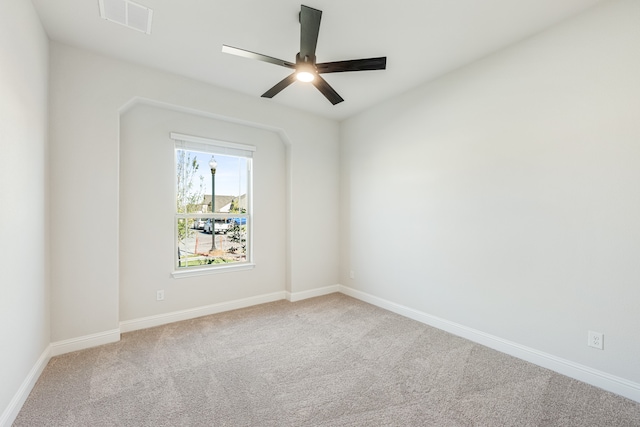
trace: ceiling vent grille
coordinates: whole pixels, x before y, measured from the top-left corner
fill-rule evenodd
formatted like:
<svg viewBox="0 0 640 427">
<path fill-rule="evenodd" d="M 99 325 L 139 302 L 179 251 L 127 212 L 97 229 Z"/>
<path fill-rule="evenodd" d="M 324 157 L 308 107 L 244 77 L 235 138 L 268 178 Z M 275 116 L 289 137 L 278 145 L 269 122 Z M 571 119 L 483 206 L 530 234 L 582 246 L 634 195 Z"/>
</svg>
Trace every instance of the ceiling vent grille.
<svg viewBox="0 0 640 427">
<path fill-rule="evenodd" d="M 111 21 L 146 34 L 150 34 L 153 11 L 146 7 L 128 0 L 99 0 L 100 16 L 104 19 Z"/>
</svg>

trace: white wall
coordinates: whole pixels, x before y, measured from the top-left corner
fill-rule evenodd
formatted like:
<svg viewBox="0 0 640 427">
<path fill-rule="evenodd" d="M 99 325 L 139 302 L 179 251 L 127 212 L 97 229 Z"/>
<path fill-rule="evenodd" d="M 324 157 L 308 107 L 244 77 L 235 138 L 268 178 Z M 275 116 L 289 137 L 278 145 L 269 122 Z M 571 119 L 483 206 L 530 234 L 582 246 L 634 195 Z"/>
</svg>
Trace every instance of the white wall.
<svg viewBox="0 0 640 427">
<path fill-rule="evenodd" d="M 48 226 L 47 215 L 48 206 L 47 161 L 47 93 L 48 41 L 31 3 L 23 0 L 3 0 L 0 4 L 0 149 L 0 199 L 2 206 L 0 213 L 0 423 L 13 420 L 10 406 L 19 389 L 38 360 L 47 351 L 50 337 L 49 322 Z"/>
<path fill-rule="evenodd" d="M 278 133 L 243 125 L 153 106 L 139 104 L 122 115 L 120 128 L 120 320 L 125 321 L 217 303 L 285 291 L 287 229 L 286 224 L 286 177 L 285 146 Z M 253 145 L 256 149 L 253 161 L 253 216 L 254 231 L 252 238 L 255 268 L 245 271 L 174 279 L 171 275 L 175 261 L 174 237 L 175 205 L 175 151 L 170 132 Z M 159 288 L 165 291 L 165 301 L 156 302 L 156 292 Z"/>
<path fill-rule="evenodd" d="M 612 1 L 526 41 L 416 89 L 342 123 L 341 130 L 341 216 L 344 227 L 340 282 L 357 290 L 640 384 L 640 184 L 640 2 L 633 0 Z M 605 351 L 586 347 L 588 329 L 605 333 Z M 356 279 L 348 278 L 352 269 Z"/>
<path fill-rule="evenodd" d="M 166 73 L 104 57 L 57 43 L 51 43 L 50 135 L 52 180 L 51 219 L 53 225 L 51 233 L 52 341 L 56 342 L 117 329 L 120 319 L 119 306 L 118 225 L 119 207 L 119 113 L 137 97 L 205 113 L 224 120 L 256 126 L 276 132 L 287 141 L 289 233 L 286 290 L 295 293 L 338 283 L 337 229 L 317 226 L 324 223 L 336 224 L 338 216 L 338 123 L 278 106 L 269 100 L 246 96 Z M 183 307 L 194 304 L 185 285 L 175 297 Z M 211 287 L 207 302 L 223 302 L 230 295 Z"/>
</svg>

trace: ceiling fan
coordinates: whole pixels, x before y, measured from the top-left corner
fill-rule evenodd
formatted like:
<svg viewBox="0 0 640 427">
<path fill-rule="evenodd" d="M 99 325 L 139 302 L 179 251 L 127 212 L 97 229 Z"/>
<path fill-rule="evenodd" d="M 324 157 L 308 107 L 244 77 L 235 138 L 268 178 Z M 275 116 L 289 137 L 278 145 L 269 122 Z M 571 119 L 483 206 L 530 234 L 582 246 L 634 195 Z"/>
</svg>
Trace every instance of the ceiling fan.
<svg viewBox="0 0 640 427">
<path fill-rule="evenodd" d="M 344 100 L 319 74 L 329 73 L 374 70 L 381 70 L 386 68 L 386 57 L 382 57 L 332 62 L 316 63 L 316 50 L 322 11 L 303 5 L 299 14 L 299 20 L 301 28 L 300 51 L 296 56 L 296 62 L 294 63 L 253 52 L 225 45 L 221 48 L 223 52 L 270 63 L 295 70 L 292 74 L 288 76 L 264 93 L 261 97 L 271 98 L 290 85 L 296 80 L 312 83 L 334 106 Z"/>
</svg>

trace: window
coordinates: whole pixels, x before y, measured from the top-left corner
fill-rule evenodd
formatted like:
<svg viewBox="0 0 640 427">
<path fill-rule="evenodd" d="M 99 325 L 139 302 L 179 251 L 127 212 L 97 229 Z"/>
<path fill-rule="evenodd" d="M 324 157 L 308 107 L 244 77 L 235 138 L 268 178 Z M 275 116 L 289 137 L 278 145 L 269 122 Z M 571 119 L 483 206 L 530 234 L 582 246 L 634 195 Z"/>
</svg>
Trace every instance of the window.
<svg viewBox="0 0 640 427">
<path fill-rule="evenodd" d="M 212 140 L 204 138 L 172 133 L 175 146 L 176 207 L 175 218 L 175 271 L 208 271 L 215 269 L 251 265 L 251 236 L 252 218 L 251 214 L 252 158 L 255 146 Z"/>
</svg>

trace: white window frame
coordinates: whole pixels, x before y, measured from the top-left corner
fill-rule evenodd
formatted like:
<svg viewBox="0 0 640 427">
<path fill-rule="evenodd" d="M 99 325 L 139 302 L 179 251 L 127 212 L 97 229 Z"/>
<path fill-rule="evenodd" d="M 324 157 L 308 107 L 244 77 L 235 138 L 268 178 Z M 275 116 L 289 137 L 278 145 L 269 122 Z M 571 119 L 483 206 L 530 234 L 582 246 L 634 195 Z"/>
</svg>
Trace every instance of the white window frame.
<svg viewBox="0 0 640 427">
<path fill-rule="evenodd" d="M 247 158 L 247 212 L 243 214 L 213 213 L 179 213 L 174 210 L 174 259 L 172 277 L 178 278 L 205 275 L 251 269 L 255 267 L 253 260 L 253 167 L 252 163 L 253 154 L 256 150 L 256 146 L 194 136 L 171 132 L 170 136 L 174 144 L 174 153 L 178 150 L 184 150 L 231 156 Z M 246 252 L 246 261 L 228 264 L 213 264 L 202 266 L 178 267 L 178 220 L 182 218 L 226 218 L 231 217 L 246 218 L 247 233 Z M 174 198 L 177 193 L 177 181 L 174 185 Z M 212 199 L 212 208 L 216 202 Z M 212 233 L 212 238 L 215 238 L 215 233 Z M 174 170 L 174 177 L 178 171 Z M 174 168 L 176 163 L 174 158 Z"/>
</svg>

